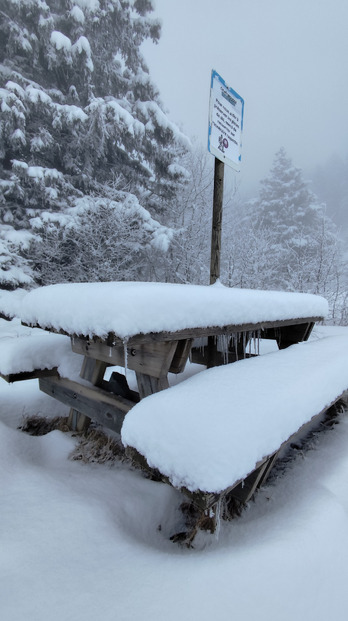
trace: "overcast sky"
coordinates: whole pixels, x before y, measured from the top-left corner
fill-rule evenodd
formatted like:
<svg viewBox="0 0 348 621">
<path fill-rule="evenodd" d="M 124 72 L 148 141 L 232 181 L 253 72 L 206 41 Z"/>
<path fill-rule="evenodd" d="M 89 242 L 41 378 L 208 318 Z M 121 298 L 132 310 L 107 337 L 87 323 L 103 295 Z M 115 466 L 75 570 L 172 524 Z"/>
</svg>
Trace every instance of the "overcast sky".
<svg viewBox="0 0 348 621">
<path fill-rule="evenodd" d="M 283 145 L 296 165 L 308 171 L 316 164 L 323 164 L 334 153 L 345 155 L 348 151 L 348 0 L 154 0 L 155 16 L 162 20 L 162 34 L 159 44 L 145 43 L 143 50 L 152 77 L 160 91 L 163 102 L 171 117 L 189 136 L 197 136 L 203 144 L 207 144 L 209 94 L 211 70 L 215 69 L 233 89 L 245 99 L 241 181 L 245 193 L 252 185 L 257 189 L 259 180 L 267 174 L 276 151 Z"/>
</svg>

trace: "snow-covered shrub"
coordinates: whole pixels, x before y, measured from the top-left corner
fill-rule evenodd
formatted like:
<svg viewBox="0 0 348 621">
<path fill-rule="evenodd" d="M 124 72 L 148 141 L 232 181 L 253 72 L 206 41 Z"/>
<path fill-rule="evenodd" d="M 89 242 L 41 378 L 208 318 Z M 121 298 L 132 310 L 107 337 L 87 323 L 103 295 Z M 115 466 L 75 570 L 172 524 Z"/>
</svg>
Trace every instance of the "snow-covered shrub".
<svg viewBox="0 0 348 621">
<path fill-rule="evenodd" d="M 166 252 L 172 239 L 173 230 L 161 225 L 143 208 L 132 194 L 119 192 L 118 200 L 83 198 L 77 199 L 74 207 L 68 209 L 64 214 L 58 213 L 42 212 L 40 217 L 33 218 L 31 223 L 38 235 L 29 248 L 28 258 L 41 284 L 72 281 L 83 282 L 89 281 L 140 280 L 149 278 L 149 256 L 153 253 L 157 256 Z"/>
</svg>

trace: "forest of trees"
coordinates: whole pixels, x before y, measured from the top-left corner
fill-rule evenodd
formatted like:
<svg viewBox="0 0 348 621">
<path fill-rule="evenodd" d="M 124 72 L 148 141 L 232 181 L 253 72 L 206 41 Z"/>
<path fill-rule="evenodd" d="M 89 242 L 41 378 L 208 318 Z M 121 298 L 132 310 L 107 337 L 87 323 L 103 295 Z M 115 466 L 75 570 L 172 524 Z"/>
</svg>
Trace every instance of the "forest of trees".
<svg viewBox="0 0 348 621">
<path fill-rule="evenodd" d="M 141 43 L 149 38 L 156 42 L 160 35 L 160 25 L 150 16 L 153 9 L 151 0 L 3 0 L 0 12 L 0 287 L 9 289 L 69 281 L 124 280 L 160 280 L 172 282 L 209 284 L 213 158 L 187 138 L 167 117 L 157 89 L 152 81 L 140 50 Z M 348 159 L 334 158 L 323 169 L 313 171 L 311 187 L 305 180 L 302 171 L 294 166 L 284 149 L 280 147 L 267 177 L 260 182 L 259 196 L 243 201 L 234 188 L 225 187 L 221 281 L 228 286 L 306 291 L 322 294 L 330 300 L 332 322 L 348 323 L 345 308 L 347 285 L 345 259 L 342 242 L 348 235 L 345 213 L 348 196 Z"/>
</svg>

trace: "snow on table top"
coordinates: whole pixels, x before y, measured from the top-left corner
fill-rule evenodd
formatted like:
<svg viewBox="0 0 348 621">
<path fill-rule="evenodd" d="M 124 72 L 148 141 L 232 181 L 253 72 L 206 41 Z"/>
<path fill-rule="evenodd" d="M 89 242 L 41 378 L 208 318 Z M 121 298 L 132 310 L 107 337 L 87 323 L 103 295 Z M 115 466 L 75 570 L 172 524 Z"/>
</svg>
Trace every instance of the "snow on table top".
<svg viewBox="0 0 348 621">
<path fill-rule="evenodd" d="M 294 433 L 304 424 L 330 404 L 348 388 L 348 336 L 332 336 L 310 342 L 293 345 L 287 349 L 262 356 L 203 371 L 178 385 L 148 397 L 139 403 L 127 414 L 122 427 L 122 440 L 125 445 L 133 447 L 146 458 L 150 466 L 159 469 L 161 473 L 167 476 L 175 487 L 185 487 L 192 491 L 220 492 L 247 476 L 254 468 L 258 461 L 274 452 Z"/>
<path fill-rule="evenodd" d="M 220 284 L 207 286 L 138 282 L 109 282 L 105 283 L 74 283 L 53 285 L 36 289 L 27 294 L 22 301 L 20 316 L 25 323 L 55 330 L 62 330 L 69 334 L 104 337 L 111 332 L 123 339 L 139 334 L 145 334 L 153 332 L 174 332 L 186 329 L 245 324 L 310 317 L 324 317 L 328 309 L 327 301 L 321 297 L 308 294 L 226 288 Z"/>
</svg>

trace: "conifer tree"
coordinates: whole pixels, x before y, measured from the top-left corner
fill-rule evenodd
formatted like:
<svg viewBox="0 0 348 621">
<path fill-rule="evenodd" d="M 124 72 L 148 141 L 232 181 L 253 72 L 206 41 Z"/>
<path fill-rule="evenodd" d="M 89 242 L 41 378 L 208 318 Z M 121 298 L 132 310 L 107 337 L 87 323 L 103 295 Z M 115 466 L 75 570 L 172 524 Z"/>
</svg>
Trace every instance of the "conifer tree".
<svg viewBox="0 0 348 621">
<path fill-rule="evenodd" d="M 323 293 L 327 293 L 335 280 L 334 271 L 338 267 L 340 250 L 337 232 L 333 223 L 325 214 L 325 205 L 319 203 L 317 196 L 310 189 L 308 183 L 304 181 L 301 169 L 295 167 L 283 148 L 276 153 L 270 173 L 261 183 L 259 198 L 252 203 L 252 212 L 254 236 L 256 231 L 260 240 L 267 240 L 267 264 L 272 266 L 272 274 L 270 286 L 285 289 Z"/>
<path fill-rule="evenodd" d="M 29 229 L 31 218 L 37 218 L 42 212 L 61 212 L 76 205 L 76 200 L 94 196 L 116 202 L 123 201 L 125 192 L 132 193 L 153 217 L 160 217 L 185 176 L 176 159 L 188 148 L 188 140 L 166 116 L 157 90 L 150 78 L 140 47 L 147 37 L 157 43 L 160 33 L 159 23 L 150 16 L 153 7 L 150 0 L 2 0 L 0 15 L 0 222 L 16 229 Z"/>
<path fill-rule="evenodd" d="M 271 227 L 274 241 L 284 243 L 295 239 L 299 236 L 310 234 L 312 230 L 318 226 L 322 213 L 322 206 L 318 204 L 318 200 L 303 178 L 301 169 L 294 167 L 291 160 L 287 155 L 283 147 L 276 154 L 269 175 L 261 181 L 261 187 L 257 204 L 257 221 L 265 227 Z"/>
</svg>

